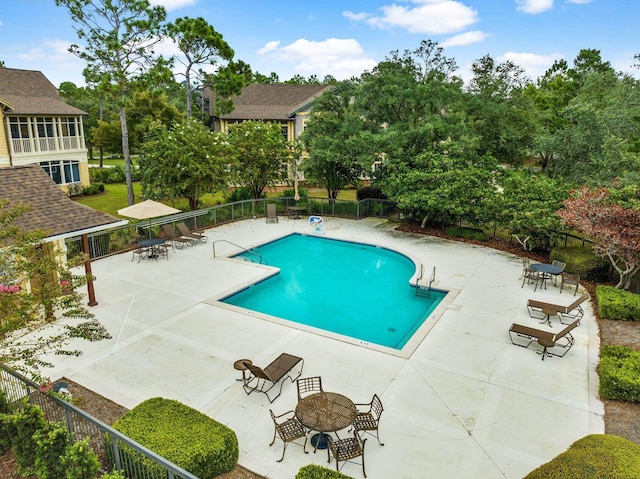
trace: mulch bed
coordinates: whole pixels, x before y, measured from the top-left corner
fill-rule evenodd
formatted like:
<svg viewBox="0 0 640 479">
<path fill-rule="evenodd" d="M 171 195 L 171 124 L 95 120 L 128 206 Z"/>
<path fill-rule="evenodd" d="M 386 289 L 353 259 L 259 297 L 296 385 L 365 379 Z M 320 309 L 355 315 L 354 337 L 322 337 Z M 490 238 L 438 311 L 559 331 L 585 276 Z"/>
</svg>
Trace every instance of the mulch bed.
<svg viewBox="0 0 640 479">
<path fill-rule="evenodd" d="M 605 411 L 605 432 L 623 437 L 640 444 L 640 404 L 627 403 L 616 401 L 604 401 Z M 98 419 L 110 425 L 123 415 L 127 409 L 65 378 L 76 405 Z M 603 320 L 598 317 L 597 308 L 594 308 L 600 332 L 601 344 L 620 344 L 640 351 L 640 322 Z M 519 244 L 495 239 L 481 242 L 456 238 L 455 241 L 467 242 L 481 245 L 522 256 L 541 262 L 548 262 L 548 255 L 538 252 L 525 253 Z M 0 457 L 0 479 L 38 479 L 34 476 L 21 476 L 16 473 L 15 459 L 9 451 Z M 403 224 L 396 228 L 400 231 L 436 236 L 449 239 L 444 230 L 432 228 L 421 228 L 417 225 Z M 238 465 L 232 472 L 219 477 L 223 479 L 267 479 Z M 583 286 L 587 288 L 595 302 L 595 284 L 582 282 Z"/>
</svg>

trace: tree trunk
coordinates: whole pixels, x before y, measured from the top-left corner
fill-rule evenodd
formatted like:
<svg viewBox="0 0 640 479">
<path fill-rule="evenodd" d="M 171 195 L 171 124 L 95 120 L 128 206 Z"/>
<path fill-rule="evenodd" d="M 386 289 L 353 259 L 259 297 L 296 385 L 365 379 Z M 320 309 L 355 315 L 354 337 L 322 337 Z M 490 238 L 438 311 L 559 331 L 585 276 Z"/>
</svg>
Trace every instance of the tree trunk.
<svg viewBox="0 0 640 479">
<path fill-rule="evenodd" d="M 99 167 L 102 168 L 103 168 L 104 153 L 104 149 L 103 148 L 99 148 Z"/>
<path fill-rule="evenodd" d="M 185 73 L 186 98 L 186 117 L 188 123 L 192 115 L 192 92 L 190 80 L 190 76 L 191 64 L 190 64 L 187 69 Z"/>
<path fill-rule="evenodd" d="M 127 188 L 128 205 L 130 206 L 134 204 L 135 200 L 132 181 L 131 158 L 129 148 L 129 138 L 126 117 L 126 111 L 124 105 L 120 106 L 119 114 L 121 123 L 122 141 L 122 147 L 125 164 L 125 177 Z"/>
</svg>

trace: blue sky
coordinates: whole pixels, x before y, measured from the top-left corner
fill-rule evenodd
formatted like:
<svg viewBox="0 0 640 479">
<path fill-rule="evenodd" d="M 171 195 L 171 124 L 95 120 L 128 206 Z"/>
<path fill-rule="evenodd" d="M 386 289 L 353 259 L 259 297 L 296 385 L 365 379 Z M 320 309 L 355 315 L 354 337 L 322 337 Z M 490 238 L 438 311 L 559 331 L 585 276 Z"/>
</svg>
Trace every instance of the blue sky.
<svg viewBox="0 0 640 479">
<path fill-rule="evenodd" d="M 254 70 L 267 75 L 275 71 L 283 82 L 296 74 L 322 78 L 328 73 L 341 80 L 370 70 L 393 50 L 416 49 L 424 38 L 434 40 L 445 48 L 445 55 L 456 59 L 459 76 L 469 79 L 469 64 L 487 54 L 499 61 L 511 60 L 525 69 L 530 79 L 538 78 L 556 59 L 565 58 L 570 64 L 582 48 L 600 49 L 603 60 L 609 61 L 616 70 L 640 76 L 640 70 L 633 67 L 635 54 L 640 52 L 640 30 L 636 24 L 640 14 L 640 2 L 636 0 L 296 0 L 152 0 L 152 4 L 162 4 L 168 11 L 169 20 L 184 16 L 204 18 L 220 32 L 236 53 L 236 57 L 250 64 Z M 57 86 L 65 80 L 84 85 L 82 74 L 84 63 L 67 52 L 68 45 L 78 41 L 66 8 L 55 6 L 55 0 L 0 0 L 0 58 L 7 67 L 40 70 Z M 176 51 L 172 45 L 165 43 L 160 48 L 165 53 Z"/>
</svg>

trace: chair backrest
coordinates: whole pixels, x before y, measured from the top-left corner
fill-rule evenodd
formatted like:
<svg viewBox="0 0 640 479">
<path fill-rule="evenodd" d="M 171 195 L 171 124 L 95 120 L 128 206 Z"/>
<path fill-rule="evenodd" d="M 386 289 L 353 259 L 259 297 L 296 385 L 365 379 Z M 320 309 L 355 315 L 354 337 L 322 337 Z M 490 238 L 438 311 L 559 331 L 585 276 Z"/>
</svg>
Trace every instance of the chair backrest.
<svg viewBox="0 0 640 479">
<path fill-rule="evenodd" d="M 579 322 L 580 322 L 580 318 L 578 318 L 567 326 L 561 331 L 554 336 L 554 340 L 556 341 L 563 337 L 573 329 L 578 326 Z"/>
<path fill-rule="evenodd" d="M 571 311 L 577 307 L 583 302 L 590 297 L 587 293 L 583 293 L 579 298 L 566 308 L 566 312 L 570 312 Z"/>
<path fill-rule="evenodd" d="M 374 394 L 371 404 L 371 414 L 374 418 L 377 421 L 375 422 L 379 421 L 381 415 L 384 409 L 380 399 L 377 394 Z"/>
<path fill-rule="evenodd" d="M 576 274 L 568 273 L 563 271 L 562 274 L 562 279 L 563 283 L 574 285 L 579 284 L 580 280 L 580 275 Z"/>
<path fill-rule="evenodd" d="M 298 398 L 299 400 L 306 395 L 317 392 L 323 392 L 321 379 L 320 375 L 315 377 L 302 378 L 297 380 Z"/>
<path fill-rule="evenodd" d="M 180 222 L 176 225 L 181 234 L 185 236 L 188 236 L 192 234 L 190 230 L 186 225 L 184 222 Z"/>
<path fill-rule="evenodd" d="M 249 365 L 248 363 L 244 363 L 251 373 L 256 377 L 260 379 L 265 379 L 271 381 L 273 380 L 267 375 L 263 369 L 255 365 Z"/>
<path fill-rule="evenodd" d="M 174 239 L 176 235 L 174 230 L 172 226 L 168 224 L 163 224 L 162 226 L 165 236 L 166 239 Z"/>
<path fill-rule="evenodd" d="M 269 203 L 266 205 L 266 209 L 267 217 L 270 218 L 276 218 L 277 215 L 276 210 L 276 204 L 274 203 Z"/>
<path fill-rule="evenodd" d="M 553 266 L 557 266 L 557 267 L 561 268 L 561 271 L 564 271 L 565 266 L 566 268 L 566 263 L 555 260 L 553 260 L 552 263 Z"/>
</svg>

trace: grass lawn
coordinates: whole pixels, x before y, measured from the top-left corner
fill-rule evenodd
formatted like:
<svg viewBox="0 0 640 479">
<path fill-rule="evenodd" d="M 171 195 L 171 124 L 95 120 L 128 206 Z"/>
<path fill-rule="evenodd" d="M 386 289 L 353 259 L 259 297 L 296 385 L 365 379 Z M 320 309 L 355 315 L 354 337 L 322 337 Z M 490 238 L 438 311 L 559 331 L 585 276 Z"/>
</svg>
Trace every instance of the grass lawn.
<svg viewBox="0 0 640 479">
<path fill-rule="evenodd" d="M 102 212 L 117 216 L 117 210 L 121 209 L 128 206 L 126 185 L 122 183 L 116 184 L 105 184 L 105 192 L 98 195 L 77 197 L 73 199 L 80 203 Z M 218 204 L 224 203 L 224 192 L 215 192 L 217 193 L 204 195 L 201 201 L 203 207 L 214 206 Z M 180 199 L 173 202 L 167 201 L 162 201 L 166 204 L 182 210 L 183 211 L 188 211 L 188 203 L 186 199 Z M 311 188 L 307 190 L 310 197 L 327 198 L 326 190 L 321 188 Z M 356 190 L 345 190 L 339 194 L 338 199 L 345 200 L 356 200 Z M 134 188 L 135 201 L 139 203 L 141 187 L 139 182 L 134 182 L 133 186 Z M 281 192 L 268 192 L 267 197 L 274 198 L 281 196 Z"/>
</svg>

